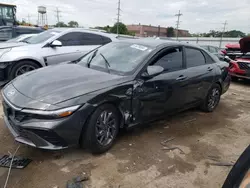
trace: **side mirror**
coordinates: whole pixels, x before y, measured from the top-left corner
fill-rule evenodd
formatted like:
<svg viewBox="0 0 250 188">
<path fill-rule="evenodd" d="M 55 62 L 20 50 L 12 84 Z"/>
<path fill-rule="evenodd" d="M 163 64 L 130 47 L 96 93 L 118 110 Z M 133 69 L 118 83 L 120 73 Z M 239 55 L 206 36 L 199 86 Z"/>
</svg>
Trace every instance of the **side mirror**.
<svg viewBox="0 0 250 188">
<path fill-rule="evenodd" d="M 58 40 L 56 40 L 54 41 L 49 45 L 53 48 L 54 47 L 61 47 L 62 45 L 62 43 Z"/>
<path fill-rule="evenodd" d="M 156 76 L 160 74 L 164 71 L 164 68 L 160 66 L 156 65 L 152 65 L 154 66 L 149 66 L 147 67 L 147 71 L 142 74 L 142 77 L 145 78 L 151 78 Z"/>
</svg>

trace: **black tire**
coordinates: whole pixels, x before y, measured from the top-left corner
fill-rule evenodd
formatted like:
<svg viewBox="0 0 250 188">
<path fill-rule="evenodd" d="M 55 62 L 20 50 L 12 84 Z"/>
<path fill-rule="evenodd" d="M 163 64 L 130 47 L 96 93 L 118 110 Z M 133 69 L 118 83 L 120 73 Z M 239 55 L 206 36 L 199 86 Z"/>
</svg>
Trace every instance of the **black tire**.
<svg viewBox="0 0 250 188">
<path fill-rule="evenodd" d="M 23 67 L 26 68 L 24 67 L 28 68 L 29 67 L 26 72 L 22 72 L 24 73 L 40 68 L 38 64 L 32 61 L 24 60 L 25 61 L 21 61 L 15 64 L 11 69 L 9 73 L 9 79 L 11 80 L 15 78 L 20 75 L 22 75 L 17 73 L 21 71 L 20 69 Z"/>
<path fill-rule="evenodd" d="M 233 76 L 231 76 L 231 80 L 234 82 L 237 82 L 238 80 L 238 78 Z"/>
<path fill-rule="evenodd" d="M 221 88 L 218 84 L 214 84 L 210 89 L 207 94 L 206 98 L 203 103 L 201 107 L 202 110 L 206 112 L 213 112 L 216 108 L 220 101 L 221 93 Z"/>
<path fill-rule="evenodd" d="M 85 130 L 82 134 L 83 137 L 81 145 L 85 147 L 94 154 L 98 154 L 103 153 L 110 149 L 112 146 L 118 134 L 120 121 L 119 114 L 114 106 L 110 104 L 106 104 L 99 106 L 90 117 L 86 125 L 86 129 Z M 104 125 L 104 122 L 101 126 L 100 120 L 105 116 L 105 112 L 109 113 L 107 114 L 108 116 L 111 114 L 114 122 L 115 123 L 108 128 L 109 127 L 108 123 Z M 102 136 L 105 135 L 103 139 L 106 141 L 105 139 L 107 138 L 108 140 L 106 143 L 101 144 Z M 97 133 L 97 131 L 99 136 L 98 138 Z M 111 138 L 111 134 L 112 134 L 112 138 Z M 107 137 L 110 137 L 109 139 Z M 99 127 L 104 127 L 102 128 Z"/>
</svg>

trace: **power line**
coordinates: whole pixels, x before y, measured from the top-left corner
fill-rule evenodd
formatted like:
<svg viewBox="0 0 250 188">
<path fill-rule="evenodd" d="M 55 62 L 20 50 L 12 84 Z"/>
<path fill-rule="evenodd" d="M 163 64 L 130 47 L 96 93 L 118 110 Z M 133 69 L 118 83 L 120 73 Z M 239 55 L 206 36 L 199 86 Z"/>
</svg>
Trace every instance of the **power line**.
<svg viewBox="0 0 250 188">
<path fill-rule="evenodd" d="M 119 30 L 120 16 L 120 10 L 121 12 L 120 4 L 120 0 L 118 0 L 118 6 L 117 11 L 118 9 L 117 18 L 117 35 L 119 35 Z"/>
<path fill-rule="evenodd" d="M 176 40 L 178 40 L 179 30 L 180 21 L 180 17 L 183 15 L 180 11 L 179 9 L 179 13 L 175 15 L 175 16 L 179 17 L 177 19 L 177 25 L 176 23 L 177 27 L 176 38 Z"/>
<path fill-rule="evenodd" d="M 228 24 L 226 20 L 223 24 L 224 26 L 223 25 L 223 30 L 221 36 L 220 43 L 219 47 L 221 48 L 222 41 L 226 28 L 227 23 Z"/>
</svg>

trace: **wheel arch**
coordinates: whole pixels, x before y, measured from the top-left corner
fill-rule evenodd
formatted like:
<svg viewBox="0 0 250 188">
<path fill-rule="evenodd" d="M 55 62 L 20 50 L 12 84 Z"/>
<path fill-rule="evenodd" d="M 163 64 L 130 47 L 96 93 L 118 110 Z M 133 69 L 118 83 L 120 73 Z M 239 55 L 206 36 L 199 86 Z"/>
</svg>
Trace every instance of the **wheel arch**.
<svg viewBox="0 0 250 188">
<path fill-rule="evenodd" d="M 117 106 L 119 102 L 115 100 L 112 100 L 108 101 L 104 101 L 98 104 L 92 105 L 94 106 L 93 110 L 89 113 L 86 119 L 86 120 L 82 126 L 81 134 L 79 139 L 79 143 L 82 143 L 82 139 L 84 139 L 84 132 L 86 131 L 87 125 L 91 117 L 91 116 L 95 111 L 98 107 L 108 104 L 113 106 L 117 111 L 120 119 L 119 118 L 120 122 L 119 128 L 123 128 L 125 123 L 125 121 L 124 117 L 125 117 L 124 113 L 120 107 L 118 106 Z"/>
<path fill-rule="evenodd" d="M 43 67 L 43 66 L 39 61 L 29 58 L 24 58 L 26 59 L 22 59 L 15 62 L 18 63 L 25 61 L 31 61 L 35 63 L 39 66 L 39 68 Z M 13 66 L 15 65 L 14 63 Z"/>
</svg>

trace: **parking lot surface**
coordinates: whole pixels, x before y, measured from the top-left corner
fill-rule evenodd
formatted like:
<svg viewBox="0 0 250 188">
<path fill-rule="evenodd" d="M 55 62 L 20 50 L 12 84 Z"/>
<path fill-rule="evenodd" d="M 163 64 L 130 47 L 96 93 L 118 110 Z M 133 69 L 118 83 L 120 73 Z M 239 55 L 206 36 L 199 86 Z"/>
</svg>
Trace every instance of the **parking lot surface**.
<svg viewBox="0 0 250 188">
<path fill-rule="evenodd" d="M 250 136 L 250 84 L 242 82 L 232 83 L 229 91 L 223 96 L 219 105 L 214 113 L 204 113 L 196 109 L 187 111 L 164 119 L 145 126 L 134 129 L 120 134 L 115 146 L 108 152 L 102 155 L 94 156 L 83 150 L 78 148 L 74 148 L 56 152 L 40 150 L 23 145 L 22 144 L 17 154 L 34 160 L 25 169 L 19 170 L 12 169 L 9 182 L 7 187 L 12 188 L 54 188 L 66 187 L 67 181 L 75 177 L 85 174 L 89 175 L 89 180 L 83 183 L 85 187 L 90 187 L 97 188 L 101 187 L 108 188 L 112 187 L 116 188 L 143 187 L 150 188 L 161 187 L 165 188 L 184 187 L 221 187 L 225 179 L 231 168 L 226 166 L 216 166 L 220 163 L 234 163 L 240 155 L 249 144 Z M 8 154 L 8 151 L 14 152 L 18 145 L 8 131 L 1 118 L 0 123 L 0 155 Z M 8 170 L 5 168 L 0 168 L 0 185 L 4 185 Z M 2 108 L 0 114 L 3 115 Z M 174 148 L 171 150 L 166 150 L 169 148 Z"/>
</svg>

